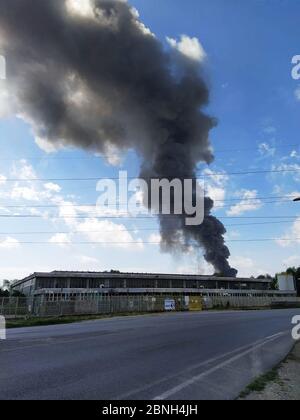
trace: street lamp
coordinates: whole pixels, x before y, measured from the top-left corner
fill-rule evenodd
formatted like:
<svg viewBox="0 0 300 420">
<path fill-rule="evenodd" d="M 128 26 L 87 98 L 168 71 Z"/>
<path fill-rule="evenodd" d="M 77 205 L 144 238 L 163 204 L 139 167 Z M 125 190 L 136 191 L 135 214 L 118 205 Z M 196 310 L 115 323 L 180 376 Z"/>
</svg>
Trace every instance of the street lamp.
<svg viewBox="0 0 300 420">
<path fill-rule="evenodd" d="M 300 197 L 293 200 L 295 202 L 299 202 L 300 201 Z"/>
</svg>

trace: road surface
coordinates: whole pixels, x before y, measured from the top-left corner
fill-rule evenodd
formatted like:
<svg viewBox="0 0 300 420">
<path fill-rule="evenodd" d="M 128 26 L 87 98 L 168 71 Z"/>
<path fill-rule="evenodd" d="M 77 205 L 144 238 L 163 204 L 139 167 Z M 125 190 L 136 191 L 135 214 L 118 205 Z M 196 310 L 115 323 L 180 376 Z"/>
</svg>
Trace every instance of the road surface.
<svg viewBox="0 0 300 420">
<path fill-rule="evenodd" d="M 293 316 L 299 314 L 300 310 L 277 310 L 270 311 L 180 313 L 109 319 L 66 325 L 9 330 L 7 340 L 0 342 L 0 399 L 52 399 L 133 400 L 205 400 L 234 399 L 252 379 L 271 368 L 285 357 L 292 347 L 293 343 L 291 335 L 292 326 L 291 321 Z"/>
</svg>

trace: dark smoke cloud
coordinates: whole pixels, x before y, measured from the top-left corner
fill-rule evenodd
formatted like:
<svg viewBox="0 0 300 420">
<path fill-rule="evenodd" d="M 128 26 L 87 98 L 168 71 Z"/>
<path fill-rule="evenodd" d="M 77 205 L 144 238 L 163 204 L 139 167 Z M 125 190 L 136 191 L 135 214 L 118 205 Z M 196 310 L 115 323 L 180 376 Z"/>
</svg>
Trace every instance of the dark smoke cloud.
<svg viewBox="0 0 300 420">
<path fill-rule="evenodd" d="M 131 8 L 126 2 L 118 0 L 94 0 L 93 17 L 85 18 L 68 12 L 64 0 L 0 0 L 0 35 L 7 59 L 9 80 L 15 92 L 17 110 L 32 124 L 36 137 L 53 145 L 73 146 L 104 153 L 112 147 L 123 151 L 133 147 L 143 159 L 141 174 L 145 177 L 196 177 L 196 165 L 200 162 L 209 163 L 213 161 L 209 140 L 209 132 L 215 125 L 215 121 L 200 110 L 209 102 L 209 91 L 200 73 L 198 64 L 180 54 L 166 52 L 159 41 L 144 28 Z M 238 273 L 229 267 L 228 258 L 230 254 L 224 242 L 225 229 L 221 222 L 211 215 L 213 201 L 207 197 L 205 205 L 206 218 L 202 226 L 190 227 L 184 225 L 184 217 L 160 217 L 163 250 L 171 251 L 176 249 L 193 245 L 204 247 L 206 260 L 214 266 L 216 272 L 234 276 Z"/>
</svg>

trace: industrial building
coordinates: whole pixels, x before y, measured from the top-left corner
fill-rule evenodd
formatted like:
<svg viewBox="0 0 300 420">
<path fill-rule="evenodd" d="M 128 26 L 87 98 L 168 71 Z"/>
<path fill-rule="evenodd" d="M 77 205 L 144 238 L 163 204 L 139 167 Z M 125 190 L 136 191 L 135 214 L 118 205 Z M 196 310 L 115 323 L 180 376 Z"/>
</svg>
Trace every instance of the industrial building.
<svg viewBox="0 0 300 420">
<path fill-rule="evenodd" d="M 138 295 L 149 295 L 174 296 L 178 295 L 211 297 L 218 296 L 257 297 L 276 297 L 287 298 L 296 297 L 296 291 L 290 289 L 278 291 L 271 290 L 272 279 L 234 278 L 194 275 L 160 274 L 144 274 L 112 272 L 72 272 L 55 271 L 48 273 L 35 273 L 21 280 L 15 281 L 13 285 L 13 290 L 18 291 L 27 296 L 39 296 L 48 301 L 65 300 L 82 300 L 97 296 L 109 295 L 113 296 Z"/>
</svg>

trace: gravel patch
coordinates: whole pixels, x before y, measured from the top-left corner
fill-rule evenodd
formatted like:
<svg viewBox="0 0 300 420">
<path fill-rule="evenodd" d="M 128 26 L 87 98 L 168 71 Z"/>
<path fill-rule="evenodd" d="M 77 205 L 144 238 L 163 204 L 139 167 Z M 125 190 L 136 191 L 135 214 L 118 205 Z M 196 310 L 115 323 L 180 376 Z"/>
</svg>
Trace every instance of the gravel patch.
<svg viewBox="0 0 300 420">
<path fill-rule="evenodd" d="M 300 401 L 300 342 L 295 345 L 293 350 L 284 362 L 279 367 L 276 372 L 275 378 L 266 384 L 265 389 L 261 391 L 250 392 L 249 394 L 244 396 L 241 400 L 268 400 L 266 401 L 279 400 Z"/>
</svg>

